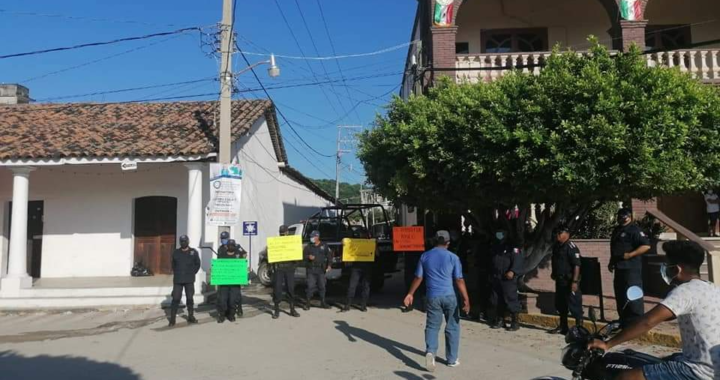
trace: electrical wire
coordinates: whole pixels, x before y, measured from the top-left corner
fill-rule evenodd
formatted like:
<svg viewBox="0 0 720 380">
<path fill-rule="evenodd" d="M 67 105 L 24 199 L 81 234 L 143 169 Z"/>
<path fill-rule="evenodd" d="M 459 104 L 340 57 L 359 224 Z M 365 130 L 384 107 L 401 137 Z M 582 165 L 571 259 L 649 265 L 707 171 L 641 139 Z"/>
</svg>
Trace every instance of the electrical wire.
<svg viewBox="0 0 720 380">
<path fill-rule="evenodd" d="M 322 157 L 332 158 L 335 155 L 329 155 L 321 153 L 304 140 L 293 126 L 287 119 L 280 109 L 276 107 L 276 110 L 278 114 L 288 125 L 293 133 L 297 136 L 300 141 L 312 151 Z M 274 102 L 268 91 L 265 87 L 257 74 L 253 68 L 249 69 L 253 74 L 256 80 L 269 100 L 274 103 Z M 251 64 L 238 44 L 236 42 L 236 47 L 241 54 L 244 60 L 249 67 Z"/>
<path fill-rule="evenodd" d="M 306 56 L 293 29 L 289 23 L 281 6 L 278 0 L 274 0 L 274 1 L 282 18 L 298 49 L 303 57 Z M 340 115 L 337 109 L 330 99 L 323 87 L 320 87 L 322 93 L 328 103 L 336 114 L 336 115 Z M 319 81 L 315 72 L 309 62 L 310 61 L 305 61 L 308 68 L 315 80 L 315 81 Z M 243 54 L 244 58 L 245 56 L 244 52 Z"/>
<path fill-rule="evenodd" d="M 90 93 L 62 96 L 46 98 L 38 100 L 38 102 L 47 102 L 57 100 L 68 99 L 101 95 L 113 94 L 151 89 L 169 87 L 188 84 L 211 81 L 217 81 L 217 78 L 213 77 L 208 77 L 210 78 L 205 78 L 194 80 L 180 82 L 163 84 L 145 86 L 139 87 L 119 89 L 117 90 L 102 91 Z"/>
<path fill-rule="evenodd" d="M 0 60 L 5 59 L 50 53 L 64 51 L 80 49 L 90 47 L 94 47 L 114 44 L 126 42 L 146 39 L 183 33 L 190 31 L 202 31 L 202 28 L 198 27 L 181 28 L 174 31 L 162 32 L 138 36 L 121 38 L 108 41 L 96 42 L 82 44 L 70 46 L 53 48 L 12 54 L 0 55 Z"/>
<path fill-rule="evenodd" d="M 35 12 L 17 11 L 4 9 L 0 9 L 0 13 L 21 16 L 34 16 L 50 18 L 59 18 L 68 20 L 107 23 L 132 24 L 138 25 L 170 27 L 178 27 L 178 25 L 170 24 L 160 24 L 131 20 L 123 20 L 103 18 L 93 18 L 60 14 L 39 13 Z"/>
<path fill-rule="evenodd" d="M 333 55 L 337 55 L 335 47 L 329 29 L 322 6 L 320 0 L 316 0 L 317 5 L 319 10 L 326 34 L 330 44 Z M 345 76 L 341 67 L 339 59 L 336 59 L 335 62 L 344 84 L 346 93 L 350 98 L 350 93 L 345 80 Z M 355 110 L 355 116 L 358 123 L 361 123 L 359 114 Z"/>
<path fill-rule="evenodd" d="M 298 56 L 275 54 L 275 58 L 280 58 L 296 60 L 317 61 L 331 60 L 366 57 L 383 54 L 404 48 L 411 45 L 421 42 L 420 40 L 417 40 L 397 45 L 371 52 L 363 53 L 339 55 L 332 56 L 316 57 Z M 262 56 L 269 56 L 269 54 L 253 52 L 246 52 L 247 55 Z"/>
</svg>

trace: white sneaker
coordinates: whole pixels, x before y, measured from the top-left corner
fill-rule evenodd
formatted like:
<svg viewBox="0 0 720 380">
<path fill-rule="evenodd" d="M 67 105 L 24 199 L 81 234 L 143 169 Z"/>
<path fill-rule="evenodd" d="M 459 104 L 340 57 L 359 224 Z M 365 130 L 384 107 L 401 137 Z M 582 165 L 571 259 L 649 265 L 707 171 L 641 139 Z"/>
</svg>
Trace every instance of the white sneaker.
<svg viewBox="0 0 720 380">
<path fill-rule="evenodd" d="M 425 357 L 426 359 L 426 368 L 428 372 L 434 372 L 436 367 L 435 358 L 433 354 L 431 353 L 427 353 Z"/>
<path fill-rule="evenodd" d="M 449 362 L 448 367 L 458 367 L 460 364 L 459 358 L 458 360 L 454 361 L 456 362 L 450 363 Z"/>
</svg>

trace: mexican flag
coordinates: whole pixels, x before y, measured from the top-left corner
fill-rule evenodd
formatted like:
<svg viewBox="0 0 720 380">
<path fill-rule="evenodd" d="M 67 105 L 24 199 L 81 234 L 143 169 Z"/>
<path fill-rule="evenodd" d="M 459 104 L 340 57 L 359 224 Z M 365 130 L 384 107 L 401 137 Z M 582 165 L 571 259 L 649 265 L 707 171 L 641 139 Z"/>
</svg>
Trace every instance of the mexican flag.
<svg viewBox="0 0 720 380">
<path fill-rule="evenodd" d="M 436 0 L 434 12 L 434 24 L 442 26 L 451 25 L 452 23 L 453 0 Z"/>
<path fill-rule="evenodd" d="M 631 21 L 640 20 L 643 18 L 642 11 L 642 7 L 641 0 L 621 0 L 621 15 L 623 19 Z"/>
</svg>

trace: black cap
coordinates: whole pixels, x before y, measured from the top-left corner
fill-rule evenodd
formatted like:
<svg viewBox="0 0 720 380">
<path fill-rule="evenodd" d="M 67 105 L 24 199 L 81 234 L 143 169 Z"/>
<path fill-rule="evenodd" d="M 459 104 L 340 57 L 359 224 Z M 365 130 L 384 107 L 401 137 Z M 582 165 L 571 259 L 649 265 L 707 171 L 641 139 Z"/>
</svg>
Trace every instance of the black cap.
<svg viewBox="0 0 720 380">
<path fill-rule="evenodd" d="M 229 232 L 225 231 L 223 231 L 222 233 L 221 231 L 220 238 L 223 239 L 229 239 L 230 237 L 230 236 Z"/>
<path fill-rule="evenodd" d="M 289 230 L 287 225 L 281 225 L 279 228 L 279 233 L 287 233 Z"/>
<path fill-rule="evenodd" d="M 568 225 L 564 223 L 560 223 L 556 228 L 556 233 L 558 234 L 563 233 L 565 232 L 570 233 L 570 230 Z"/>
<path fill-rule="evenodd" d="M 618 217 L 622 217 L 626 218 L 628 217 L 632 217 L 632 210 L 628 208 L 622 208 L 618 210 L 617 215 Z"/>
<path fill-rule="evenodd" d="M 234 246 L 236 245 L 236 241 L 233 239 L 229 239 L 227 243 L 228 246 Z"/>
<path fill-rule="evenodd" d="M 189 237 L 186 235 L 182 235 L 179 237 L 179 241 L 184 241 L 189 242 Z"/>
</svg>

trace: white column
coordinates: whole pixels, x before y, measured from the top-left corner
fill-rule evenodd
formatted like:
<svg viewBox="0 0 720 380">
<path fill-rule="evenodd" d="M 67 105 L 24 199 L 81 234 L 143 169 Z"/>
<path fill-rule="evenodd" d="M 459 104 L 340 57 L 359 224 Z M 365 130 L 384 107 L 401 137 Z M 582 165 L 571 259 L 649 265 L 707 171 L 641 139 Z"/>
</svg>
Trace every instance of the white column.
<svg viewBox="0 0 720 380">
<path fill-rule="evenodd" d="M 18 296 L 20 289 L 30 288 L 32 285 L 32 278 L 28 275 L 27 268 L 27 227 L 29 192 L 29 177 L 30 173 L 35 168 L 27 167 L 12 168 L 13 174 L 12 223 L 11 228 L 8 264 L 8 273 L 6 277 L 2 279 L 1 291 L 3 296 Z"/>
<path fill-rule="evenodd" d="M 203 207 L 202 202 L 203 180 L 203 164 L 199 163 L 190 163 L 185 165 L 188 169 L 188 196 L 187 235 L 190 241 L 190 247 L 197 249 L 202 259 L 202 250 L 200 246 L 202 241 L 203 225 Z M 196 294 L 201 294 L 203 284 L 207 281 L 205 271 L 201 268 L 196 277 Z"/>
</svg>

